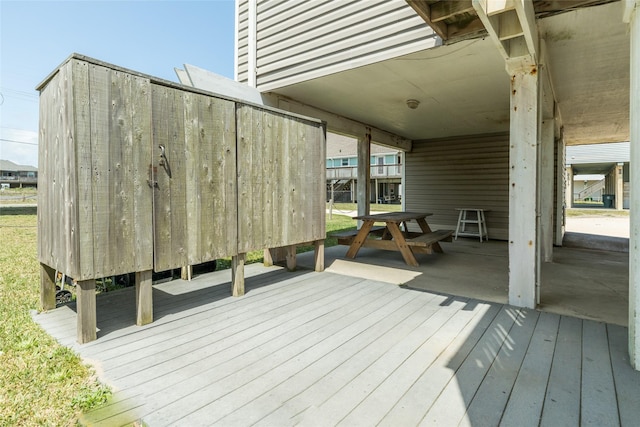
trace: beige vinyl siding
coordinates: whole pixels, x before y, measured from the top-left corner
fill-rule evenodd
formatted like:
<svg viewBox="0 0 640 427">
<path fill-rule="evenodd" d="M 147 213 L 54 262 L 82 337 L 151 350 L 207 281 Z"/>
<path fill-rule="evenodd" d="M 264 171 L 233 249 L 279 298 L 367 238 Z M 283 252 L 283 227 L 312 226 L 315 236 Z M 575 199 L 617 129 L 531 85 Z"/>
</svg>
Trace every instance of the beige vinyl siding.
<svg viewBox="0 0 640 427">
<path fill-rule="evenodd" d="M 248 0 L 235 0 L 238 2 L 237 9 L 238 12 L 236 34 L 237 39 L 236 52 L 236 59 L 237 63 L 235 80 L 241 82 L 248 82 Z"/>
<path fill-rule="evenodd" d="M 296 1 L 288 0 L 257 2 L 257 88 L 264 92 L 299 82 L 429 48 L 435 45 L 437 37 L 433 31 L 413 10 L 404 0 L 372 0 L 364 1 L 344 0 L 340 1 L 330 0 Z M 248 0 L 239 0 L 238 51 L 238 81 L 247 82 L 247 50 Z"/>
<path fill-rule="evenodd" d="M 448 229 L 455 230 L 458 214 L 457 208 L 479 208 L 491 210 L 485 214 L 490 238 L 504 240 L 508 239 L 509 173 L 509 145 L 508 134 L 462 137 L 424 141 L 414 141 L 413 150 L 405 155 L 406 162 L 405 179 L 405 200 L 407 210 L 429 212 L 434 214 L 427 219 L 433 229 Z"/>
</svg>

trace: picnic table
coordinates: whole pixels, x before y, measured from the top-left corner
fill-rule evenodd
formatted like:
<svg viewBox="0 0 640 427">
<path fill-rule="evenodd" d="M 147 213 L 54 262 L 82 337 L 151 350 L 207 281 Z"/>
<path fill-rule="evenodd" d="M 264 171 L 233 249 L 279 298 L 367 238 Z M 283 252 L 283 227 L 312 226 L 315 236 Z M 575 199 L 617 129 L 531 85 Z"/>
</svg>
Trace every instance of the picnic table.
<svg viewBox="0 0 640 427">
<path fill-rule="evenodd" d="M 426 217 L 431 216 L 431 213 L 406 212 L 391 212 L 357 216 L 353 218 L 364 222 L 359 230 L 333 234 L 338 238 L 338 244 L 350 245 L 346 254 L 347 258 L 355 258 L 361 247 L 371 247 L 386 250 L 399 251 L 408 265 L 416 267 L 419 265 L 413 253 L 425 253 L 430 254 L 434 252 L 443 253 L 442 249 L 438 242 L 443 241 L 450 241 L 453 231 L 449 230 L 432 231 L 426 221 Z M 410 221 L 416 221 L 420 228 L 421 232 L 409 232 L 407 225 Z M 375 226 L 376 222 L 384 222 L 385 226 Z"/>
</svg>

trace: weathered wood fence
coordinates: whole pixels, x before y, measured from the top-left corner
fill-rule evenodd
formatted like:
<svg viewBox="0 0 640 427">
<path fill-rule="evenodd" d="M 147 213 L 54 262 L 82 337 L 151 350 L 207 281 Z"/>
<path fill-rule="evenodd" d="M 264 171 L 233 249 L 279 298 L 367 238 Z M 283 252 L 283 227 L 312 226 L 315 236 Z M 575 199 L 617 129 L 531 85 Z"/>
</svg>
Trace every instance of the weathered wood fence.
<svg viewBox="0 0 640 427">
<path fill-rule="evenodd" d="M 95 279 L 136 272 L 137 323 L 141 325 L 153 321 L 151 273 L 193 265 L 224 257 L 233 257 L 232 291 L 235 296 L 244 294 L 244 253 L 265 248 L 265 262 L 272 261 L 272 249 L 285 248 L 290 268 L 294 266 L 295 245 L 310 242 L 316 243 L 316 270 L 323 270 L 325 158 L 325 124 L 320 121 L 186 87 L 73 53 L 39 85 L 40 111 L 38 209 L 39 260 L 41 264 L 41 299 L 44 310 L 55 307 L 55 271 L 61 272 L 77 281 L 78 341 L 82 343 L 96 339 Z"/>
</svg>

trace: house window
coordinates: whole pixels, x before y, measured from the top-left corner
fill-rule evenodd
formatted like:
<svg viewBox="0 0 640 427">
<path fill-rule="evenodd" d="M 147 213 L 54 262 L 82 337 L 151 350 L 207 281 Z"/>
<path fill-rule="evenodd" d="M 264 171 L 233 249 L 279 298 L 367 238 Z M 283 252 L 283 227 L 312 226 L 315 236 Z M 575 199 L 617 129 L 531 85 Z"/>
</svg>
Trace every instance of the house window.
<svg viewBox="0 0 640 427">
<path fill-rule="evenodd" d="M 349 166 L 349 160 L 348 158 L 345 158 L 341 159 L 341 166 Z"/>
</svg>

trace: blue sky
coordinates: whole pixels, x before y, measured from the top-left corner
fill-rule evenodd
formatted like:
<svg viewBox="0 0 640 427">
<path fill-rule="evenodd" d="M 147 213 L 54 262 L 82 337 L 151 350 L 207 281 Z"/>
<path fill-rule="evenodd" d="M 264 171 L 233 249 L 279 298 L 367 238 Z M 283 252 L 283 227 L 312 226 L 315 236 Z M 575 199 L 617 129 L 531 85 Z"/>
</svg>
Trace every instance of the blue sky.
<svg viewBox="0 0 640 427">
<path fill-rule="evenodd" d="M 199 1 L 0 1 L 0 158 L 20 164 L 37 166 L 38 104 L 38 92 L 34 89 L 43 79 L 71 54 L 75 52 L 140 72 L 173 81 L 178 81 L 173 69 L 188 63 L 233 79 L 235 23 L 233 0 Z"/>
</svg>

